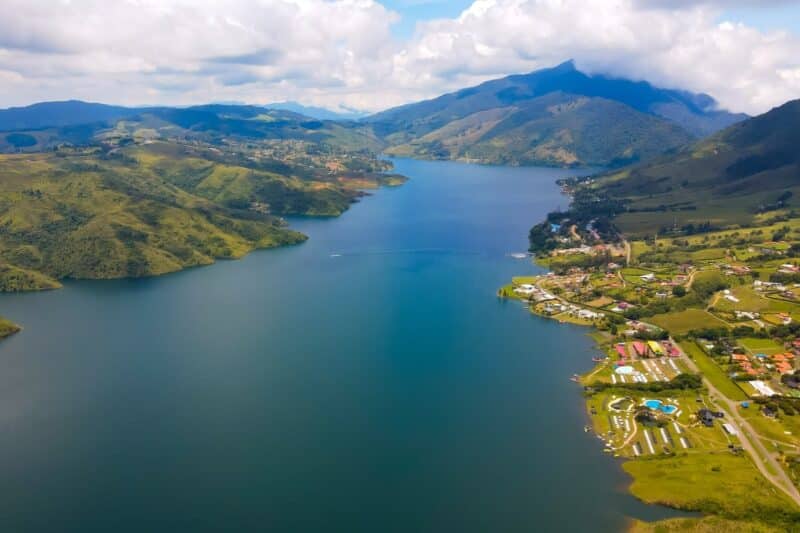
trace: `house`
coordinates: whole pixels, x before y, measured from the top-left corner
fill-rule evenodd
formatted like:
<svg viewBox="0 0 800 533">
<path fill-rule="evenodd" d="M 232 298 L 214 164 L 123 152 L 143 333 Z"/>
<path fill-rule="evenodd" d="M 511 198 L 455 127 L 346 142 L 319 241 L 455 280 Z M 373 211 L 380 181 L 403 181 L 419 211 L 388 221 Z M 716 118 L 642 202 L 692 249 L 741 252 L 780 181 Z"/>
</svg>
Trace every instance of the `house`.
<svg viewBox="0 0 800 533">
<path fill-rule="evenodd" d="M 577 316 L 582 319 L 591 320 L 602 318 L 603 314 L 589 310 L 585 309 L 581 309 L 577 312 Z"/>
<path fill-rule="evenodd" d="M 663 356 L 665 353 L 663 348 L 658 342 L 654 341 L 647 341 L 647 345 L 651 353 L 655 356 Z"/>
<path fill-rule="evenodd" d="M 769 405 L 764 405 L 761 410 L 762 414 L 767 417 L 772 418 L 776 418 L 778 413 L 777 414 L 777 410 L 773 407 Z"/>
<path fill-rule="evenodd" d="M 726 433 L 727 433 L 732 436 L 736 436 L 737 435 L 737 431 L 735 429 L 731 424 L 727 423 L 723 423 L 722 426 Z"/>
<path fill-rule="evenodd" d="M 649 283 L 650 282 L 654 281 L 656 279 L 655 274 L 651 272 L 652 273 L 645 274 L 640 276 L 641 280 Z"/>
<path fill-rule="evenodd" d="M 641 357 L 645 357 L 647 354 L 647 349 L 646 345 L 642 342 L 638 341 L 636 341 L 632 343 L 633 348 L 637 356 Z"/>
<path fill-rule="evenodd" d="M 697 419 L 707 427 L 712 427 L 715 419 L 714 413 L 710 410 L 705 408 L 701 408 L 697 413 Z"/>
<path fill-rule="evenodd" d="M 621 313 L 625 311 L 634 307 L 636 307 L 629 303 L 624 301 L 620 301 L 615 304 L 615 306 L 610 310 L 617 313 Z"/>
<path fill-rule="evenodd" d="M 535 290 L 536 289 L 533 285 L 527 284 L 521 284 L 520 286 L 513 289 L 513 292 L 523 295 L 528 295 L 532 294 Z"/>
</svg>

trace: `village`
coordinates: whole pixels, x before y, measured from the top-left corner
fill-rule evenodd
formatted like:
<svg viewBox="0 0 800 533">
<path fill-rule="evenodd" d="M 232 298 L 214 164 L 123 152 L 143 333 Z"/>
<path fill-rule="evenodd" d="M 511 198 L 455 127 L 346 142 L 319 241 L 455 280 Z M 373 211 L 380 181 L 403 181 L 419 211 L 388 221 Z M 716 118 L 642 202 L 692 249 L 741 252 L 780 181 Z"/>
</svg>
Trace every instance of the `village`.
<svg viewBox="0 0 800 533">
<path fill-rule="evenodd" d="M 764 227 L 714 232 L 674 239 L 649 239 L 605 245 L 583 232 L 567 239 L 560 248 L 535 259 L 550 272 L 515 278 L 498 294 L 524 303 L 532 313 L 566 323 L 590 326 L 602 355 L 593 358 L 594 369 L 572 379 L 584 386 L 590 423 L 585 430 L 595 433 L 607 453 L 631 459 L 682 454 L 699 461 L 708 454 L 728 453 L 741 456 L 745 449 L 763 451 L 763 473 L 773 466 L 781 472 L 772 481 L 795 494 L 800 481 L 800 373 L 796 374 L 800 351 L 800 220 L 791 220 Z"/>
</svg>

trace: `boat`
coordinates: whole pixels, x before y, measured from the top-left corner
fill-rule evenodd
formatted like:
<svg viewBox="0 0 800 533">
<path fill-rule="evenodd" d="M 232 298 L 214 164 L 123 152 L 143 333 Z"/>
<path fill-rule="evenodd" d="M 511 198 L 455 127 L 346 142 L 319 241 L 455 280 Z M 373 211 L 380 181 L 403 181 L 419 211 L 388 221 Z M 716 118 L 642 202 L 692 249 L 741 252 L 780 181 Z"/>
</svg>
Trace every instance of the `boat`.
<svg viewBox="0 0 800 533">
<path fill-rule="evenodd" d="M 580 382 L 580 376 L 576 374 L 572 374 L 574 375 L 569 379 L 572 381 L 578 383 Z"/>
<path fill-rule="evenodd" d="M 587 433 L 590 431 L 590 427 L 588 426 L 584 426 L 584 432 Z"/>
<path fill-rule="evenodd" d="M 598 357 L 593 357 L 592 360 L 594 362 L 603 362 L 607 360 L 607 358 L 605 357 L 602 358 Z"/>
</svg>

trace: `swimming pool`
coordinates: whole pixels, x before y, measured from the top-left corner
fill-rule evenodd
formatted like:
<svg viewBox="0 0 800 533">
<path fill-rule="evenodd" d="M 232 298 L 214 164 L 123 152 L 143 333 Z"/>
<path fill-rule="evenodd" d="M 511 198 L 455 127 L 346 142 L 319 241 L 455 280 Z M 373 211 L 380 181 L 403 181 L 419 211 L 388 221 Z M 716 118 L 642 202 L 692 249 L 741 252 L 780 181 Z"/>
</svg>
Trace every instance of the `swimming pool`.
<svg viewBox="0 0 800 533">
<path fill-rule="evenodd" d="M 644 402 L 644 405 L 651 409 L 659 410 L 666 414 L 673 414 L 678 409 L 677 406 L 669 404 L 664 404 L 661 400 L 655 399 L 649 399 Z"/>
</svg>

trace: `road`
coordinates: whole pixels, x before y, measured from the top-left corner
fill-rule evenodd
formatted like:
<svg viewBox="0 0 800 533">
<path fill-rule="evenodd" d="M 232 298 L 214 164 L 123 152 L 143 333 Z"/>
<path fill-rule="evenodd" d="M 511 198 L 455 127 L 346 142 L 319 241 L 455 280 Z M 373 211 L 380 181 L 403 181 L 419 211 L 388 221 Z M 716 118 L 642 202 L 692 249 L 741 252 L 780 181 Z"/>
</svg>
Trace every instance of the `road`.
<svg viewBox="0 0 800 533">
<path fill-rule="evenodd" d="M 623 244 L 625 249 L 626 261 L 626 266 L 630 266 L 631 261 L 632 249 L 630 244 L 627 240 L 623 240 Z"/>
<path fill-rule="evenodd" d="M 726 421 L 736 430 L 742 447 L 751 457 L 757 468 L 767 480 L 784 493 L 800 507 L 800 492 L 776 459 L 764 446 L 757 433 L 747 421 L 739 415 L 736 403 L 729 399 L 716 388 L 707 378 L 703 377 L 703 381 L 713 399 L 717 402 L 722 404 L 720 408 L 726 413 Z M 681 350 L 681 356 L 691 370 L 698 374 L 702 374 L 696 364 Z M 670 342 L 675 346 L 681 347 L 674 339 L 670 338 Z M 560 297 L 556 297 L 561 303 L 570 303 Z M 628 250 L 630 249 L 626 242 Z"/>
<path fill-rule="evenodd" d="M 749 453 L 758 469 L 763 474 L 765 478 L 791 498 L 800 507 L 800 493 L 774 456 L 769 453 L 752 427 L 738 412 L 736 402 L 729 399 L 716 388 L 709 380 L 704 377 L 703 381 L 709 392 L 715 401 L 722 404 L 721 408 L 726 414 L 726 421 L 736 429 L 743 449 Z M 699 369 L 694 362 L 681 350 L 683 359 L 692 371 L 700 373 Z M 669 339 L 673 344 L 679 346 L 673 339 Z"/>
</svg>

